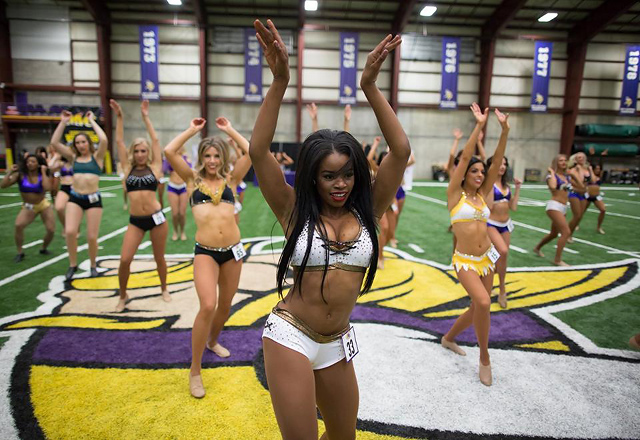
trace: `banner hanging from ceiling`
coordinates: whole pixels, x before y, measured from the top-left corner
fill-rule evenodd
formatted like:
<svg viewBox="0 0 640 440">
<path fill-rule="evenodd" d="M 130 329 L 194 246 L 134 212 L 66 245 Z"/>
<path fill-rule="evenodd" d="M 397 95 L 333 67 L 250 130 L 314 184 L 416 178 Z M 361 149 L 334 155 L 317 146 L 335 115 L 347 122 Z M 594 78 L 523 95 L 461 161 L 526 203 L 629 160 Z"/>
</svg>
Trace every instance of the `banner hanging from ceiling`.
<svg viewBox="0 0 640 440">
<path fill-rule="evenodd" d="M 340 80 L 339 103 L 343 105 L 352 105 L 356 104 L 357 80 L 357 70 L 358 54 L 359 34 L 354 32 L 340 32 Z"/>
<path fill-rule="evenodd" d="M 160 100 L 158 73 L 158 26 L 154 25 L 140 25 L 139 30 L 140 54 L 141 76 L 141 99 L 146 100 Z"/>
<path fill-rule="evenodd" d="M 627 49 L 622 88 L 622 93 L 619 111 L 620 115 L 627 115 L 632 116 L 636 115 L 639 76 L 640 56 L 640 45 L 628 45 Z"/>
<path fill-rule="evenodd" d="M 461 41 L 460 38 L 450 37 L 443 37 L 442 42 L 442 57 L 441 61 L 442 65 L 441 82 L 440 105 L 441 109 L 457 109 L 458 83 L 459 57 Z"/>
<path fill-rule="evenodd" d="M 262 102 L 262 52 L 259 41 L 257 39 L 254 28 L 246 28 L 244 36 L 245 70 L 244 102 L 258 103 Z"/>
<path fill-rule="evenodd" d="M 543 41 L 535 41 L 535 48 L 533 76 L 533 81 L 530 110 L 532 112 L 546 112 L 548 108 L 549 82 L 551 69 L 552 51 L 553 42 Z"/>
</svg>

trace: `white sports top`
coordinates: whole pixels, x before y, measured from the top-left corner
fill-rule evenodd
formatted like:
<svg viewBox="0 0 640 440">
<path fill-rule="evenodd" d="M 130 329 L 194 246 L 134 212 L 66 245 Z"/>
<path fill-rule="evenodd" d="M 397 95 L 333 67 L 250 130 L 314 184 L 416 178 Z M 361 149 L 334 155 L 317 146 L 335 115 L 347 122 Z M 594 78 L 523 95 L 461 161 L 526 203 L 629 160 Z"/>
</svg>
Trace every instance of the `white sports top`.
<svg viewBox="0 0 640 440">
<path fill-rule="evenodd" d="M 350 271 L 365 272 L 370 263 L 373 252 L 373 245 L 368 231 L 363 225 L 360 216 L 354 210 L 353 212 L 360 225 L 360 231 L 355 239 L 343 242 L 323 239 L 317 228 L 314 232 L 308 262 L 305 270 L 312 271 L 323 271 L 325 266 L 327 248 L 329 253 L 327 270 L 340 269 Z M 291 266 L 297 268 L 301 266 L 307 247 L 307 242 L 309 230 L 309 222 L 307 221 L 296 243 L 291 259 Z"/>
<path fill-rule="evenodd" d="M 463 191 L 460 200 L 450 212 L 451 225 L 460 222 L 480 221 L 486 223 L 490 215 L 490 211 L 484 200 L 479 193 L 478 196 L 482 202 L 482 207 L 479 208 L 473 205 L 468 201 L 466 193 Z"/>
</svg>

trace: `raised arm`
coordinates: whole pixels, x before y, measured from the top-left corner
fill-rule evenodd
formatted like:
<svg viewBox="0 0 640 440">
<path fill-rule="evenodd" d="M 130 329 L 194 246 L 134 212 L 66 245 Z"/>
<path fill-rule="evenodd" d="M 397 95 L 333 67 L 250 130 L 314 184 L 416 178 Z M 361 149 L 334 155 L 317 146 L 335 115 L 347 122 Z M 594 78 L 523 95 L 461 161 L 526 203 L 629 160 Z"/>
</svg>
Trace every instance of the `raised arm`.
<svg viewBox="0 0 640 440">
<path fill-rule="evenodd" d="M 546 177 L 546 182 L 548 186 L 549 189 L 553 191 L 557 189 L 557 181 L 555 171 L 552 167 L 549 167 L 548 170 L 549 174 Z"/>
<path fill-rule="evenodd" d="M 577 170 L 577 167 L 575 167 L 569 170 L 568 170 L 567 174 L 569 178 L 573 182 L 571 182 L 573 189 L 579 192 L 581 192 L 586 191 L 586 187 L 584 184 L 580 174 Z"/>
<path fill-rule="evenodd" d="M 589 184 L 594 185 L 592 184 L 596 184 L 597 180 L 597 179 L 593 170 L 593 168 L 589 163 L 589 174 L 590 172 Z"/>
<path fill-rule="evenodd" d="M 352 112 L 351 105 L 347 104 L 344 109 L 344 131 L 349 133 L 350 129 L 350 121 Z"/>
<path fill-rule="evenodd" d="M 316 104 L 312 102 L 311 104 L 307 104 L 306 107 L 307 111 L 310 116 L 312 124 L 312 132 L 315 132 L 319 130 L 318 119 L 318 109 Z"/>
<path fill-rule="evenodd" d="M 224 117 L 218 117 L 215 121 L 217 128 L 218 128 L 229 136 L 235 144 L 240 153 L 230 177 L 233 182 L 237 184 L 241 182 L 251 167 L 251 160 L 248 154 L 249 146 L 249 141 L 236 130 L 228 119 Z"/>
<path fill-rule="evenodd" d="M 48 175 L 47 170 L 47 166 L 45 165 L 41 165 L 40 167 L 40 171 L 42 178 L 42 185 L 45 192 L 46 192 L 50 191 L 52 186 L 51 183 L 51 179 Z"/>
<path fill-rule="evenodd" d="M 74 158 L 73 150 L 67 147 L 62 143 L 60 141 L 66 126 L 70 120 L 72 116 L 71 112 L 65 110 L 60 115 L 61 119 L 52 136 L 50 143 L 59 154 L 67 159 L 71 163 L 73 162 Z"/>
<path fill-rule="evenodd" d="M 267 62 L 274 77 L 259 111 L 252 134 L 249 152 L 260 184 L 260 188 L 267 202 L 283 227 L 287 224 L 295 202 L 295 195 L 293 189 L 286 182 L 277 161 L 269 151 L 276 127 L 281 103 L 289 81 L 289 69 L 287 49 L 272 21 L 267 19 L 268 28 L 256 19 L 254 26 L 257 32 L 257 37 L 262 47 Z"/>
<path fill-rule="evenodd" d="M 515 189 L 509 202 L 509 208 L 514 211 L 517 211 L 517 207 L 518 203 L 520 190 L 522 183 L 522 181 L 516 178 L 514 181 Z"/>
<path fill-rule="evenodd" d="M 392 37 L 389 33 L 368 56 L 362 75 L 360 85 L 375 114 L 376 118 L 389 147 L 389 152 L 385 157 L 379 167 L 373 189 L 373 201 L 374 215 L 380 219 L 392 202 L 403 177 L 411 151 L 409 141 L 395 113 L 387 100 L 376 85 L 376 81 L 381 67 L 390 52 L 397 48 L 402 43 L 399 35 Z"/>
<path fill-rule="evenodd" d="M 284 151 L 282 151 L 282 155 L 283 161 L 282 163 L 286 166 L 290 166 L 294 164 L 294 160 Z"/>
<path fill-rule="evenodd" d="M 483 142 L 484 135 L 484 131 L 481 131 L 478 136 L 477 145 L 478 156 L 479 156 L 482 161 L 486 163 L 486 153 Z"/>
<path fill-rule="evenodd" d="M 449 206 L 455 205 L 459 200 L 462 190 L 461 185 L 465 175 L 468 164 L 475 151 L 477 140 L 479 133 L 483 128 L 487 121 L 488 115 L 488 108 L 481 110 L 477 103 L 474 102 L 470 108 L 476 120 L 476 125 L 465 145 L 458 164 L 452 174 L 450 174 L 449 184 L 447 190 L 447 194 L 449 201 Z"/>
<path fill-rule="evenodd" d="M 463 135 L 462 131 L 458 128 L 453 129 L 454 141 L 450 150 L 449 157 L 446 170 L 450 177 L 453 173 L 455 157 L 458 149 L 459 142 Z"/>
<path fill-rule="evenodd" d="M 509 114 L 503 114 L 496 108 L 494 111 L 502 129 L 498 144 L 493 156 L 491 167 L 487 170 L 486 175 L 480 190 L 481 194 L 485 195 L 493 189 L 493 185 L 497 179 L 500 167 L 501 166 L 505 151 L 510 127 L 508 121 Z"/>
<path fill-rule="evenodd" d="M 108 140 L 106 134 L 100 126 L 95 119 L 95 116 L 92 111 L 88 111 L 85 116 L 87 117 L 94 131 L 97 135 L 99 140 L 98 148 L 95 154 L 96 161 L 102 166 L 104 157 L 107 150 L 108 144 Z"/>
<path fill-rule="evenodd" d="M 10 172 L 6 173 L 2 180 L 0 184 L 0 188 L 6 188 L 14 184 L 18 181 L 19 175 L 19 168 L 17 164 L 13 164 L 11 168 Z"/>
<path fill-rule="evenodd" d="M 141 110 L 142 118 L 150 138 L 151 143 L 152 157 L 152 166 L 157 169 L 157 171 L 159 174 L 162 166 L 162 149 L 156 132 L 151 121 L 149 111 L 149 100 L 143 100 L 141 104 Z"/>
<path fill-rule="evenodd" d="M 118 155 L 118 159 L 122 168 L 122 172 L 127 173 L 129 164 L 127 150 L 124 140 L 123 115 L 121 107 L 118 102 L 112 99 L 110 101 L 110 106 L 116 116 L 116 144 Z"/>
<path fill-rule="evenodd" d="M 409 158 L 407 165 L 407 167 L 414 165 L 416 162 L 415 157 L 413 151 L 412 151 Z"/>
<path fill-rule="evenodd" d="M 194 173 L 186 161 L 179 152 L 185 143 L 199 132 L 200 132 L 206 123 L 206 120 L 202 118 L 195 118 L 190 122 L 190 127 L 171 141 L 164 149 L 165 156 L 172 167 L 184 181 L 188 184 L 194 179 Z"/>
<path fill-rule="evenodd" d="M 377 173 L 378 169 L 378 165 L 376 161 L 376 152 L 381 140 L 381 136 L 376 136 L 374 139 L 373 143 L 370 148 L 369 152 L 367 156 L 367 159 L 371 168 L 374 172 L 375 173 Z"/>
</svg>

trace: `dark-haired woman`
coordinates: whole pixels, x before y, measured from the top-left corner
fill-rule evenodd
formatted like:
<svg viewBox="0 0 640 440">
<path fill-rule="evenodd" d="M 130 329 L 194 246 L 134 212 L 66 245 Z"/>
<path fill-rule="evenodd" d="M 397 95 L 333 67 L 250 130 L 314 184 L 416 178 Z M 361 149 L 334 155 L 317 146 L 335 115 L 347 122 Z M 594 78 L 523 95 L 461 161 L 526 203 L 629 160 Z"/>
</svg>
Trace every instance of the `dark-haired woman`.
<svg viewBox="0 0 640 440">
<path fill-rule="evenodd" d="M 234 216 L 235 201 L 233 189 L 244 177 L 252 164 L 247 154 L 236 162 L 234 170 L 230 172 L 228 152 L 229 148 L 220 137 L 204 138 L 199 144 L 197 162 L 193 170 L 179 152 L 187 141 L 201 131 L 206 122 L 203 118 L 192 119 L 189 128 L 174 139 L 165 147 L 165 155 L 172 167 L 186 183 L 193 216 L 196 224 L 194 268 L 194 282 L 200 305 L 192 330 L 192 359 L 189 377 L 190 391 L 193 397 L 204 398 L 205 390 L 201 376 L 201 362 L 205 347 L 221 357 L 230 357 L 230 352 L 217 341 L 229 314 L 232 301 L 238 287 L 243 258 L 245 254 L 240 238 L 240 232 Z"/>
<path fill-rule="evenodd" d="M 600 234 L 606 234 L 602 228 L 602 224 L 606 213 L 606 207 L 600 192 L 600 188 L 602 181 L 602 167 L 599 165 L 595 165 L 592 169 L 590 166 L 590 173 L 593 178 L 588 183 L 587 190 L 588 194 L 587 203 L 585 210 L 588 209 L 590 203 L 593 203 L 599 211 L 596 230 Z"/>
<path fill-rule="evenodd" d="M 507 307 L 506 289 L 505 282 L 511 232 L 515 229 L 513 223 L 510 217 L 509 210 L 516 211 L 518 202 L 520 189 L 522 182 L 518 179 L 514 179 L 515 187 L 513 194 L 507 181 L 507 172 L 509 165 L 507 157 L 503 157 L 501 165 L 498 172 L 498 179 L 493 185 L 493 191 L 490 192 L 487 201 L 488 206 L 491 212 L 487 223 L 489 236 L 500 256 L 496 264 L 496 271 L 499 277 L 499 286 L 498 303 L 503 308 Z M 487 167 L 491 167 L 493 160 L 493 156 L 487 160 Z"/>
<path fill-rule="evenodd" d="M 456 242 L 452 263 L 460 282 L 471 298 L 471 307 L 461 315 L 441 340 L 442 345 L 460 355 L 467 355 L 454 341 L 457 335 L 473 324 L 480 350 L 479 369 L 479 380 L 488 387 L 492 384 L 492 377 L 488 344 L 489 340 L 491 291 L 496 262 L 500 257 L 489 237 L 487 223 L 490 212 L 485 200 L 493 189 L 505 151 L 509 129 L 508 116 L 494 109 L 502 130 L 491 167 L 487 170 L 483 161 L 473 155 L 477 139 L 488 119 L 488 108 L 483 111 L 474 102 L 471 108 L 476 120 L 476 125 L 465 147 L 458 163 L 450 179 L 447 191 L 448 207 L 450 213 L 452 228 Z"/>
<path fill-rule="evenodd" d="M 59 220 L 62 226 L 63 237 L 65 234 L 65 216 L 66 206 L 70 196 L 71 190 L 71 186 L 73 182 L 73 170 L 67 159 L 56 152 L 52 159 L 50 169 L 54 171 L 54 179 L 59 185 L 59 189 L 55 197 L 54 208 L 57 214 Z"/>
<path fill-rule="evenodd" d="M 51 252 L 47 249 L 53 238 L 55 230 L 55 216 L 49 202 L 45 197 L 45 192 L 50 190 L 50 179 L 47 174 L 47 169 L 43 158 L 29 153 L 21 162 L 20 167 L 14 163 L 10 172 L 5 175 L 0 185 L 2 189 L 17 183 L 23 203 L 22 208 L 15 219 L 15 242 L 18 253 L 14 259 L 16 263 L 22 261 L 25 256 L 23 252 L 24 230 L 40 214 L 45 228 L 45 234 L 40 254 L 47 255 Z"/>
<path fill-rule="evenodd" d="M 294 283 L 284 299 L 277 304 L 265 323 L 263 343 L 266 376 L 277 421 L 283 438 L 317 438 L 317 405 L 327 430 L 324 439 L 354 439 L 359 400 L 357 382 L 351 359 L 355 351 L 349 317 L 359 295 L 371 287 L 376 271 L 377 253 L 376 222 L 388 208 L 399 185 L 410 154 L 409 142 L 394 112 L 376 85 L 378 72 L 388 53 L 400 45 L 400 37 L 387 36 L 369 55 L 361 78 L 361 85 L 391 149 L 380 166 L 373 188 L 368 164 L 360 143 L 345 131 L 321 130 L 311 134 L 299 150 L 295 187 L 287 185 L 269 148 L 275 132 L 280 106 L 289 81 L 288 54 L 284 43 L 272 22 L 267 20 L 268 28 L 256 20 L 254 24 L 267 61 L 274 78 L 260 110 L 252 135 L 250 153 L 264 196 L 283 229 L 287 238 L 277 271 L 278 291 L 283 294 L 283 284 L 290 265 L 294 268 Z M 342 342 L 348 346 L 346 354 Z"/>
<path fill-rule="evenodd" d="M 96 265 L 99 229 L 103 210 L 99 186 L 99 176 L 102 172 L 103 163 L 108 144 L 106 134 L 98 124 L 93 113 L 89 111 L 85 115 L 99 139 L 99 144 L 96 151 L 88 134 L 84 132 L 75 135 L 70 149 L 60 142 L 66 125 L 70 120 L 72 114 L 66 110 L 61 113 L 61 120 L 52 136 L 51 143 L 59 154 L 73 164 L 73 181 L 69 201 L 66 206 L 65 219 L 65 236 L 69 258 L 69 268 L 66 273 L 65 280 L 70 280 L 77 270 L 77 237 L 80 225 L 85 212 L 87 217 L 86 227 L 90 261 L 91 276 L 98 276 Z"/>
<path fill-rule="evenodd" d="M 119 104 L 113 98 L 109 103 L 117 118 L 116 127 L 116 143 L 118 150 L 118 158 L 126 177 L 125 182 L 130 201 L 129 206 L 130 218 L 128 227 L 123 239 L 118 275 L 119 283 L 119 301 L 116 307 L 116 312 L 123 312 L 129 299 L 127 291 L 127 285 L 130 273 L 130 266 L 141 242 L 148 230 L 161 287 L 162 299 L 167 302 L 171 301 L 171 297 L 167 289 L 167 265 L 164 257 L 168 227 L 161 205 L 156 196 L 159 180 L 162 175 L 162 150 L 156 133 L 149 115 L 149 101 L 143 100 L 141 106 L 142 118 L 148 132 L 151 142 L 151 147 L 145 138 L 135 138 L 127 150 L 124 140 L 124 128 L 123 113 Z"/>
</svg>

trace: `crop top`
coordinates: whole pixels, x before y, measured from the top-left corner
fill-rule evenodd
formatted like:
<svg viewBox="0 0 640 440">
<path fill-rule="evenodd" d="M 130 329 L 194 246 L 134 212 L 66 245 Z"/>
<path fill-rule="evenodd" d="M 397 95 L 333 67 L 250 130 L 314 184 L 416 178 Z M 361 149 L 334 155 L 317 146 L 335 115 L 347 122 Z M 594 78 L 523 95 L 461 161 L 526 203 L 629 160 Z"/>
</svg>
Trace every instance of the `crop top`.
<svg viewBox="0 0 640 440">
<path fill-rule="evenodd" d="M 67 176 L 71 176 L 75 173 L 74 172 L 73 168 L 70 168 L 65 165 L 61 167 L 60 172 L 60 176 L 63 177 Z"/>
<path fill-rule="evenodd" d="M 562 179 L 556 174 L 555 173 L 555 177 L 557 186 L 557 190 L 562 190 L 567 192 L 572 191 L 573 188 L 570 182 Z M 549 174 L 545 177 L 547 181 L 552 176 Z"/>
<path fill-rule="evenodd" d="M 102 172 L 95 158 L 91 155 L 91 160 L 88 162 L 82 162 L 74 161 L 73 168 L 73 172 L 76 174 L 83 173 L 87 173 L 91 174 L 100 175 Z"/>
<path fill-rule="evenodd" d="M 169 162 L 165 157 L 163 160 L 163 168 L 162 170 L 163 174 L 169 174 L 174 171 L 174 170 Z M 190 162 L 188 158 L 188 156 L 184 155 L 182 157 L 189 167 L 192 168 L 192 164 Z"/>
<path fill-rule="evenodd" d="M 494 184 L 493 188 L 494 192 L 494 203 L 500 203 L 509 202 L 511 198 L 511 192 L 509 187 L 507 187 L 507 189 L 506 193 L 503 193 L 498 186 Z"/>
<path fill-rule="evenodd" d="M 227 184 L 226 178 L 223 182 L 224 189 L 221 191 L 219 186 L 212 194 L 211 188 L 203 182 L 199 182 L 196 186 L 189 199 L 190 206 L 206 203 L 212 203 L 217 206 L 221 202 L 229 203 L 233 205 L 235 201 L 232 189 Z"/>
<path fill-rule="evenodd" d="M 30 182 L 27 175 L 23 175 L 22 179 L 18 180 L 19 191 L 23 193 L 43 193 L 44 191 L 42 181 L 42 175 L 38 174 L 38 181 L 35 183 Z"/>
<path fill-rule="evenodd" d="M 360 225 L 360 231 L 355 239 L 343 242 L 324 239 L 317 229 L 314 230 L 309 257 L 305 270 L 310 271 L 323 271 L 327 262 L 327 270 L 338 269 L 356 272 L 365 272 L 371 261 L 373 253 L 373 244 L 368 231 L 364 226 L 358 213 L 353 211 Z M 309 223 L 308 219 L 303 229 L 297 240 L 291 259 L 291 266 L 295 268 L 300 267 L 306 253 L 309 230 Z M 328 249 L 329 255 L 328 261 L 326 261 L 326 253 Z"/>
<path fill-rule="evenodd" d="M 482 202 L 482 208 L 475 207 L 467 198 L 467 194 L 463 190 L 460 200 L 450 212 L 450 218 L 451 224 L 462 222 L 480 221 L 486 223 L 490 215 L 490 211 L 481 195 L 479 193 L 478 196 Z"/>
<path fill-rule="evenodd" d="M 132 168 L 125 182 L 127 192 L 146 190 L 155 192 L 158 185 L 158 181 L 152 170 L 148 166 L 144 169 Z"/>
</svg>

